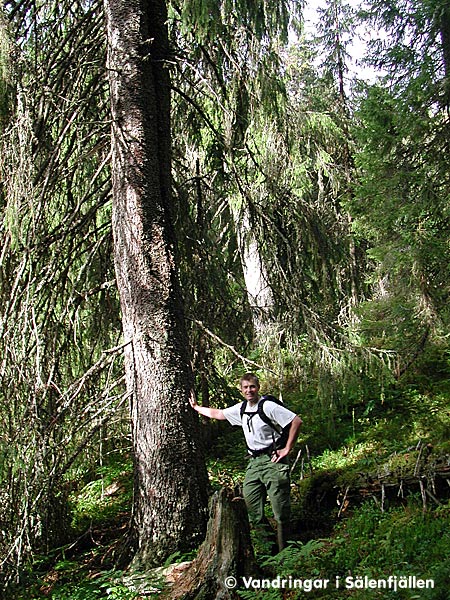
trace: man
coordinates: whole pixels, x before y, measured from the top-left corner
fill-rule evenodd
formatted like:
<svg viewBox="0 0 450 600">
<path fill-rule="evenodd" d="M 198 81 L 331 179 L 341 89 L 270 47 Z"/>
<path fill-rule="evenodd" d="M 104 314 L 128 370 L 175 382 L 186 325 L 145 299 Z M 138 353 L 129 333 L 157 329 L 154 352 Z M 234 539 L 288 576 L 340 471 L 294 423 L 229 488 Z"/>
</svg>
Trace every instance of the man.
<svg viewBox="0 0 450 600">
<path fill-rule="evenodd" d="M 243 484 L 243 494 L 247 506 L 250 522 L 257 528 L 268 528 L 264 510 L 267 495 L 269 496 L 274 516 L 277 523 L 277 532 L 278 550 L 283 549 L 286 544 L 290 519 L 290 481 L 288 456 L 297 439 L 302 421 L 296 414 L 276 402 L 259 396 L 260 385 L 257 377 L 250 372 L 241 377 L 240 386 L 245 405 L 239 403 L 227 408 L 221 409 L 199 406 L 194 397 L 190 401 L 192 408 L 202 415 L 213 419 L 227 420 L 231 425 L 242 426 L 250 457 Z M 263 413 L 264 420 L 258 411 L 258 406 L 261 402 Z"/>
</svg>

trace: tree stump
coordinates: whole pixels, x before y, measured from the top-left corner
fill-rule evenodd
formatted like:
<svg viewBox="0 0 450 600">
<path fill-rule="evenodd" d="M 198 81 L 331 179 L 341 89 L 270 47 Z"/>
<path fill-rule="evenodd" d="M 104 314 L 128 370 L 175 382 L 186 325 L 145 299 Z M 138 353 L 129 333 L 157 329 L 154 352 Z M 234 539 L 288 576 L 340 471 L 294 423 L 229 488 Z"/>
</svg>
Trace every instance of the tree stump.
<svg viewBox="0 0 450 600">
<path fill-rule="evenodd" d="M 250 529 L 246 507 L 242 498 L 234 498 L 231 490 L 223 488 L 215 493 L 211 501 L 210 516 L 205 540 L 200 548 L 198 556 L 176 581 L 173 587 L 167 594 L 167 598 L 171 600 L 235 600 L 238 596 L 235 589 L 241 582 L 241 577 L 254 576 L 257 572 L 253 549 L 250 537 Z"/>
</svg>

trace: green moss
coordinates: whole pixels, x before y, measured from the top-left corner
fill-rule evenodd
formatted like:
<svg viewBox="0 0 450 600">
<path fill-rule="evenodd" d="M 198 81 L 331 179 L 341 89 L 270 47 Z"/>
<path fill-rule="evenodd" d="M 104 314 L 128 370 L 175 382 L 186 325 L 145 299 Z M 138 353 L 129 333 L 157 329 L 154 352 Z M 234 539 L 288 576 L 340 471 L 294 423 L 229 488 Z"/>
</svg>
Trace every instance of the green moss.
<svg viewBox="0 0 450 600">
<path fill-rule="evenodd" d="M 69 499 L 72 516 L 72 526 L 75 532 L 83 532 L 86 528 L 105 525 L 116 520 L 121 513 L 128 513 L 131 508 L 133 484 L 131 462 L 124 462 L 120 461 L 98 468 L 96 472 L 96 478 L 86 484 L 83 488 L 72 493 Z"/>
</svg>

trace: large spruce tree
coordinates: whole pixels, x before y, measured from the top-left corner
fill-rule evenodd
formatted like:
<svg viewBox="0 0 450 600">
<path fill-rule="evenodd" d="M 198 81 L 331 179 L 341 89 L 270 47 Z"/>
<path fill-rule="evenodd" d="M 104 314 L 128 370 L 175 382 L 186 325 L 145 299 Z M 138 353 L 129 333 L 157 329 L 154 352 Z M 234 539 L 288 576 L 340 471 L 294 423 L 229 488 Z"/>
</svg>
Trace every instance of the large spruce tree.
<svg viewBox="0 0 450 600">
<path fill-rule="evenodd" d="M 112 123 L 113 225 L 116 271 L 121 304 L 126 353 L 127 386 L 132 399 L 132 428 L 135 463 L 134 527 L 138 548 L 137 556 L 143 564 L 159 563 L 171 553 L 184 549 L 201 540 L 205 530 L 207 495 L 207 475 L 204 461 L 197 445 L 198 435 L 196 416 L 187 403 L 193 387 L 180 287 L 178 279 L 172 211 L 169 55 L 165 2 L 161 0 L 145 1 L 106 0 L 108 43 L 108 63 L 111 93 Z"/>
</svg>

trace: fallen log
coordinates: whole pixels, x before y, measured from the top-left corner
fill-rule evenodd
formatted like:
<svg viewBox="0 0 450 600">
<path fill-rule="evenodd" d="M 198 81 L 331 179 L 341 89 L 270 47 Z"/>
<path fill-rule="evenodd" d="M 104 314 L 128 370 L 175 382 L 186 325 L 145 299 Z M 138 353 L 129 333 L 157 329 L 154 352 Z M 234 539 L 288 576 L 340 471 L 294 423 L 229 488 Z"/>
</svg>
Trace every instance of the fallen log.
<svg viewBox="0 0 450 600">
<path fill-rule="evenodd" d="M 446 453 L 435 453 L 430 445 L 419 444 L 400 453 L 394 453 L 374 464 L 370 470 L 359 471 L 357 466 L 341 471 L 337 470 L 319 471 L 303 478 L 299 481 L 293 479 L 294 489 L 293 493 L 294 503 L 301 505 L 302 511 L 299 515 L 298 529 L 314 530 L 314 520 L 324 523 L 326 514 L 329 529 L 333 527 L 334 519 L 344 517 L 349 510 L 367 500 L 372 499 L 379 504 L 381 512 L 389 505 L 404 501 L 410 494 L 421 494 L 424 513 L 430 506 L 445 503 L 450 496 L 450 455 Z"/>
<path fill-rule="evenodd" d="M 450 475 L 450 456 L 448 455 L 434 457 L 422 452 L 424 447 L 420 447 L 418 452 L 409 454 L 397 455 L 401 460 L 401 464 L 393 467 L 387 463 L 382 464 L 375 472 L 367 473 L 359 472 L 357 478 L 343 490 L 339 485 L 337 503 L 340 507 L 339 516 L 348 507 L 350 499 L 364 499 L 371 497 L 381 502 L 380 506 L 382 511 L 384 510 L 384 502 L 388 493 L 391 498 L 404 498 L 408 492 L 414 492 L 419 491 L 421 495 L 424 511 L 427 510 L 427 498 L 440 505 L 440 497 L 444 500 L 449 497 Z"/>
<path fill-rule="evenodd" d="M 255 576 L 257 572 L 253 549 L 251 542 L 249 522 L 245 504 L 242 498 L 235 498 L 231 490 L 223 488 L 215 493 L 211 500 L 210 517 L 205 540 L 200 548 L 197 558 L 187 567 L 173 583 L 171 589 L 166 592 L 165 596 L 166 600 L 234 600 L 240 597 L 236 594 L 236 588 L 243 577 Z"/>
</svg>

